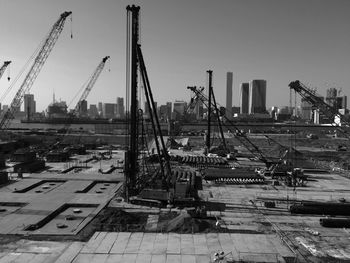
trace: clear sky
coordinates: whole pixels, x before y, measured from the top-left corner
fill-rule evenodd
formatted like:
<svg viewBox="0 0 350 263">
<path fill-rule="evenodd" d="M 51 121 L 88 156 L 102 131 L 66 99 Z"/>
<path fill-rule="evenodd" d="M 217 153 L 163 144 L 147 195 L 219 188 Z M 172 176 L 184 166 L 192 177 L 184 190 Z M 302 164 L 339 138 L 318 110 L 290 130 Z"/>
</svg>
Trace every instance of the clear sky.
<svg viewBox="0 0 350 263">
<path fill-rule="evenodd" d="M 234 75 L 233 105 L 239 105 L 239 84 L 253 79 L 267 79 L 267 106 L 289 105 L 289 83 L 297 79 L 318 88 L 318 92 L 324 95 L 327 88 L 331 87 L 342 88 L 343 94 L 350 96 L 350 33 L 350 0 L 344 0 L 185 0 L 153 0 L 135 1 L 111 0 L 0 0 L 0 64 L 5 60 L 12 60 L 11 75 L 14 79 L 62 12 L 67 10 L 73 12 L 73 23 L 67 20 L 63 31 L 46 63 L 30 91 L 35 95 L 38 110 L 44 110 L 52 100 L 53 90 L 57 98 L 69 102 L 87 80 L 104 56 L 108 55 L 112 58 L 101 74 L 88 98 L 88 103 L 107 102 L 115 102 L 117 97 L 125 97 L 126 5 L 131 4 L 141 5 L 141 44 L 155 99 L 159 105 L 177 99 L 189 101 L 190 92 L 185 87 L 193 85 L 202 86 L 206 85 L 206 70 L 212 69 L 214 73 L 213 86 L 218 102 L 225 106 L 226 71 L 232 71 Z M 21 82 L 20 80 L 1 104 L 8 104 L 12 99 Z M 5 75 L 0 82 L 0 96 L 9 87 Z M 71 26 L 73 30 L 73 39 L 70 39 Z M 75 105 L 77 98 L 71 106 Z"/>
</svg>

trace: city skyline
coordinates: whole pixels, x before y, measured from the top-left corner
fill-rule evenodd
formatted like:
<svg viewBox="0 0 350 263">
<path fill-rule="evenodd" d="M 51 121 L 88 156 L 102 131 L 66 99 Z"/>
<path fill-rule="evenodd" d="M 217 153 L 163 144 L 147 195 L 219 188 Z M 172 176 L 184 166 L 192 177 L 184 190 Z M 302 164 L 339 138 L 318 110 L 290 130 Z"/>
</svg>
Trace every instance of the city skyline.
<svg viewBox="0 0 350 263">
<path fill-rule="evenodd" d="M 73 23 L 68 19 L 62 34 L 32 88 L 31 93 L 35 94 L 38 111 L 45 110 L 55 91 L 56 97 L 69 102 L 90 75 L 101 58 L 107 55 L 111 57 L 87 100 L 95 103 L 102 101 L 114 103 L 116 97 L 125 97 L 125 38 L 126 14 L 125 7 L 129 4 L 139 4 L 141 8 L 141 42 L 155 100 L 164 105 L 168 101 L 182 100 L 188 101 L 191 95 L 185 88 L 192 85 L 206 86 L 206 70 L 212 69 L 214 73 L 213 88 L 219 104 L 225 105 L 226 97 L 226 72 L 233 72 L 233 105 L 239 105 L 239 89 L 240 83 L 254 79 L 267 79 L 267 106 L 281 106 L 289 104 L 289 82 L 298 79 L 312 87 L 317 87 L 320 94 L 325 94 L 327 88 L 343 88 L 343 95 L 349 96 L 350 77 L 346 70 L 350 67 L 350 56 L 347 48 L 350 43 L 350 39 L 346 30 L 350 20 L 347 14 L 350 9 L 350 2 L 341 0 L 333 1 L 312 0 L 308 1 L 279 1 L 275 0 L 257 1 L 250 0 L 222 1 L 218 4 L 211 1 L 173 1 L 148 0 L 146 4 L 139 1 L 94 1 L 90 0 L 56 1 L 32 0 L 28 2 L 19 0 L 0 0 L 1 26 L 0 32 L 4 39 L 0 44 L 0 61 L 11 60 L 11 78 L 15 78 L 22 67 L 62 12 L 68 10 L 73 11 Z M 20 85 L 20 80 L 0 104 L 9 104 Z M 9 84 L 5 77 L 0 82 L 0 92 L 2 97 Z M 77 101 L 73 101 L 69 108 L 73 108 Z M 72 27 L 73 39 L 69 39 Z"/>
</svg>

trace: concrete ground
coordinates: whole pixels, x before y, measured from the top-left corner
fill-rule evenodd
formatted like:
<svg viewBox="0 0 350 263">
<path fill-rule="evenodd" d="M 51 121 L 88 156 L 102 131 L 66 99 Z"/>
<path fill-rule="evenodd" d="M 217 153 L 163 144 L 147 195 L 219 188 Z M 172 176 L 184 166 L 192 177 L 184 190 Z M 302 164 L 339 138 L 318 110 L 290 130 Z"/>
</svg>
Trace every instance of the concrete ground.
<svg viewBox="0 0 350 263">
<path fill-rule="evenodd" d="M 65 174 L 57 173 L 65 164 L 49 164 L 53 169 L 43 173 L 27 175 L 16 183 L 0 188 L 0 207 L 7 210 L 0 213 L 0 234 L 2 234 L 0 249 L 0 263 L 5 262 L 105 262 L 213 262 L 214 253 L 224 251 L 227 259 L 255 262 L 350 262 L 350 231 L 346 229 L 331 229 L 322 227 L 319 223 L 320 216 L 308 215 L 291 215 L 288 209 L 295 200 L 336 201 L 342 198 L 350 200 L 350 180 L 335 174 L 309 174 L 309 180 L 306 186 L 294 189 L 282 185 L 274 186 L 268 181 L 262 185 L 217 185 L 204 181 L 204 188 L 199 194 L 206 201 L 224 204 L 225 210 L 213 209 L 207 214 L 218 218 L 224 233 L 201 233 L 195 234 L 123 232 L 97 232 L 86 242 L 58 241 L 36 241 L 25 239 L 25 235 L 45 234 L 75 234 L 108 203 L 112 206 L 121 206 L 121 203 L 110 202 L 114 194 L 121 186 L 123 175 L 121 170 L 117 170 L 110 174 L 100 174 L 97 169 L 107 170 L 112 164 L 118 164 L 123 155 L 118 153 L 112 159 L 89 163 L 90 168 Z M 67 207 L 54 216 L 54 220 L 29 233 L 23 229 L 28 226 L 42 221 L 65 204 L 76 205 Z M 77 207 L 83 210 L 77 221 L 71 223 L 65 228 L 58 230 L 57 226 L 67 215 L 71 215 Z M 17 241 L 5 242 L 6 234 L 21 234 L 23 239 Z M 157 216 L 162 210 L 152 209 L 149 219 L 150 224 L 156 224 Z M 145 211 L 149 208 L 126 204 L 124 208 Z M 275 200 L 276 208 L 266 208 L 263 202 Z M 241 159 L 238 165 L 252 165 L 251 160 Z M 76 162 L 83 161 L 88 156 L 76 156 Z M 98 193 L 103 186 L 102 193 Z M 257 167 L 260 163 L 254 163 Z"/>
</svg>

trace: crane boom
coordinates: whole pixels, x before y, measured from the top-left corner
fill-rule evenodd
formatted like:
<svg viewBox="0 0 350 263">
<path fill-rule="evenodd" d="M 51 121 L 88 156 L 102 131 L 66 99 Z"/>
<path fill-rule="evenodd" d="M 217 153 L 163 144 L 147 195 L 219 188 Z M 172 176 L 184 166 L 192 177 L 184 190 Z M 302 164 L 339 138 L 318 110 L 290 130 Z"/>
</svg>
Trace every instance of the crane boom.
<svg viewBox="0 0 350 263">
<path fill-rule="evenodd" d="M 349 138 L 350 135 L 347 134 L 347 131 L 342 128 L 337 124 L 333 121 L 336 117 L 341 121 L 342 125 L 348 128 L 350 127 L 350 123 L 345 119 L 344 115 L 340 114 L 337 108 L 334 107 L 325 102 L 322 98 L 316 96 L 315 92 L 307 87 L 302 83 L 298 80 L 294 81 L 289 84 L 290 89 L 294 89 L 297 93 L 314 107 L 320 110 L 320 112 L 326 116 L 332 124 L 334 126 L 336 126 L 337 130 L 338 130 L 344 134 Z"/>
<path fill-rule="evenodd" d="M 224 115 L 223 117 L 230 123 L 230 127 L 233 127 L 235 130 L 235 138 L 237 138 L 247 150 L 248 150 L 267 165 L 270 165 L 270 163 L 265 156 L 261 150 L 247 137 L 245 133 L 244 133 L 230 120 Z M 198 89 L 195 87 L 186 87 L 189 89 L 195 94 L 193 98 L 191 100 L 191 104 L 198 100 L 202 101 L 204 105 L 208 107 L 209 103 L 209 98 L 203 93 L 203 89 Z M 214 102 L 211 102 L 211 106 L 215 107 Z"/>
<path fill-rule="evenodd" d="M 8 126 L 10 121 L 13 116 L 19 109 L 22 103 L 24 96 L 30 89 L 47 59 L 53 48 L 59 36 L 63 29 L 66 18 L 72 14 L 72 12 L 65 11 L 67 12 L 62 13 L 59 18 L 55 23 L 52 28 L 45 40 L 33 63 L 22 84 L 18 90 L 10 105 L 9 109 L 4 113 L 0 122 L 0 130 L 6 129 Z"/>
<path fill-rule="evenodd" d="M 4 64 L 3 65 L 0 69 L 0 80 L 7 67 L 11 62 L 12 61 L 4 61 Z"/>
<path fill-rule="evenodd" d="M 81 106 L 81 102 L 86 99 L 96 82 L 105 65 L 106 61 L 111 57 L 109 56 L 105 56 L 107 57 L 104 57 L 97 67 L 93 73 L 86 86 L 75 108 L 73 113 L 75 114 L 79 113 L 80 108 Z"/>
</svg>

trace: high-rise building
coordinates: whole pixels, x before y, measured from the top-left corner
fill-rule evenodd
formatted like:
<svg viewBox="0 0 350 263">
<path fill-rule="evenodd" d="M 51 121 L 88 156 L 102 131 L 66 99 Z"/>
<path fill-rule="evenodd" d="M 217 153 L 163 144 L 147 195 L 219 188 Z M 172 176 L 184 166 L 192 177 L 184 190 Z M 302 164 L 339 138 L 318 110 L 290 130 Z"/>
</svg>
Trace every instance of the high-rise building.
<svg viewBox="0 0 350 263">
<path fill-rule="evenodd" d="M 240 113 L 243 114 L 248 114 L 249 110 L 249 83 L 241 83 L 240 88 L 240 94 L 241 98 L 240 99 Z"/>
<path fill-rule="evenodd" d="M 231 72 L 227 72 L 226 85 L 226 110 L 225 114 L 227 119 L 231 120 L 233 116 L 232 111 L 231 113 L 232 105 L 232 97 L 233 73 Z"/>
<path fill-rule="evenodd" d="M 178 101 L 176 100 L 173 105 L 174 106 L 173 109 L 173 115 L 174 115 L 172 119 L 174 119 L 178 120 L 182 117 L 183 117 L 184 114 L 186 109 L 187 103 L 183 101 Z"/>
<path fill-rule="evenodd" d="M 103 116 L 103 103 L 102 102 L 98 102 L 98 110 L 100 115 Z"/>
<path fill-rule="evenodd" d="M 170 120 L 172 116 L 171 117 L 172 113 L 171 115 L 172 111 L 172 102 L 168 102 L 166 103 L 167 109 L 167 119 Z"/>
<path fill-rule="evenodd" d="M 98 109 L 96 104 L 90 104 L 89 110 L 88 111 L 88 115 L 93 118 L 95 118 L 99 116 Z"/>
<path fill-rule="evenodd" d="M 125 117 L 125 111 L 124 102 L 124 98 L 120 97 L 117 97 L 116 115 L 117 118 L 122 119 Z"/>
<path fill-rule="evenodd" d="M 195 107 L 194 112 L 196 116 L 195 115 L 196 119 L 196 120 L 200 120 L 203 119 L 203 112 L 204 114 L 203 107 L 203 102 L 199 100 L 196 104 Z"/>
<path fill-rule="evenodd" d="M 34 95 L 32 94 L 25 94 L 24 97 L 24 108 L 25 116 L 29 119 L 35 114 L 36 110 L 36 103 L 34 99 Z"/>
<path fill-rule="evenodd" d="M 337 97 L 336 100 L 336 106 L 338 110 L 342 109 L 346 110 L 347 108 L 347 96 L 340 96 L 342 97 Z"/>
<path fill-rule="evenodd" d="M 111 119 L 115 118 L 115 112 L 116 104 L 112 103 L 104 103 L 102 109 L 102 115 L 104 118 Z"/>
<path fill-rule="evenodd" d="M 88 112 L 87 108 L 88 108 L 87 106 L 88 104 L 86 100 L 83 100 L 79 102 L 80 106 L 79 104 L 79 110 L 78 115 L 81 117 L 86 117 L 87 115 L 87 110 Z"/>
<path fill-rule="evenodd" d="M 249 109 L 248 113 L 250 114 L 259 113 L 266 113 L 266 80 L 251 80 L 249 84 Z"/>
</svg>

